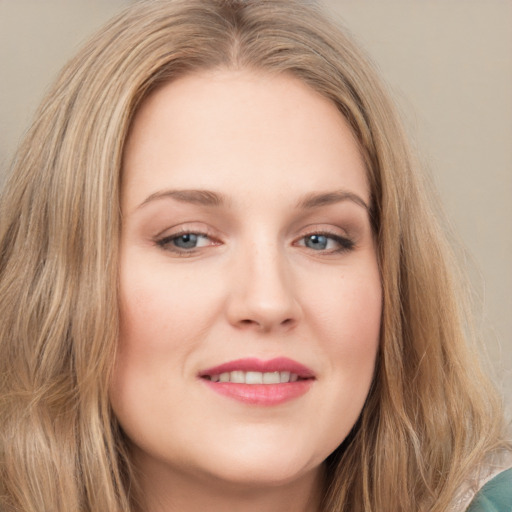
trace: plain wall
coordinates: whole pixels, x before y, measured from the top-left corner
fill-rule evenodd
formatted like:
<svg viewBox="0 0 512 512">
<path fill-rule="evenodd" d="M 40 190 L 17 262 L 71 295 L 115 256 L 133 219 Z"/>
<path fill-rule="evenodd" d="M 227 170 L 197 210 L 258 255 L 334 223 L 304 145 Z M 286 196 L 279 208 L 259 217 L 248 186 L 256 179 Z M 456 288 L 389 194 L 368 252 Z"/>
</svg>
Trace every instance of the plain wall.
<svg viewBox="0 0 512 512">
<path fill-rule="evenodd" d="M 507 402 L 512 402 L 512 0 L 331 0 L 324 3 L 334 16 L 348 28 L 366 49 L 388 82 L 422 158 L 432 173 L 446 207 L 447 215 L 472 257 L 465 262 L 476 289 L 480 291 L 483 302 L 481 324 L 486 344 Z M 0 183 L 17 144 L 44 92 L 64 62 L 74 54 L 81 42 L 112 15 L 131 2 L 127 0 L 0 0 Z"/>
</svg>

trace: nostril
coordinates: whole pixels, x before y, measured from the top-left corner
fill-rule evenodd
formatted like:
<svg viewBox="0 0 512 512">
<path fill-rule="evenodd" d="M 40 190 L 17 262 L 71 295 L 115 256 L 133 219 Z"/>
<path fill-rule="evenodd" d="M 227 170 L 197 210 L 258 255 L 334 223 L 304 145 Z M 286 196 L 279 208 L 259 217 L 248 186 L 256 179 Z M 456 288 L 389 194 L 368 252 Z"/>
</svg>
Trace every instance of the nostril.
<svg viewBox="0 0 512 512">
<path fill-rule="evenodd" d="M 261 321 L 255 320 L 248 318 L 244 319 L 238 320 L 239 327 L 258 327 L 262 329 L 266 330 L 272 326 L 267 324 L 265 321 Z M 273 325 L 277 326 L 278 325 L 282 327 L 291 327 L 295 322 L 293 318 L 286 318 L 280 322 Z"/>
</svg>

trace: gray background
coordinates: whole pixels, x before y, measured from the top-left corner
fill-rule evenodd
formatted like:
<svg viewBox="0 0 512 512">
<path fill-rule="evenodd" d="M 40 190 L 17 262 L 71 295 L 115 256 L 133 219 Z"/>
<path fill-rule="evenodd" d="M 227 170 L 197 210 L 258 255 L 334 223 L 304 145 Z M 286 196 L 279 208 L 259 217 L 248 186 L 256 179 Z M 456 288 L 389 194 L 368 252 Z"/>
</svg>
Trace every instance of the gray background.
<svg viewBox="0 0 512 512">
<path fill-rule="evenodd" d="M 481 328 L 497 381 L 509 405 L 512 401 L 512 0 L 325 0 L 325 4 L 335 18 L 348 28 L 373 58 L 390 87 L 421 156 L 439 188 L 449 221 L 468 252 L 463 262 L 480 297 L 481 311 L 476 324 Z M 65 61 L 72 56 L 83 41 L 112 15 L 131 2 L 127 0 L 0 0 L 0 183 L 16 146 L 46 88 Z"/>
</svg>

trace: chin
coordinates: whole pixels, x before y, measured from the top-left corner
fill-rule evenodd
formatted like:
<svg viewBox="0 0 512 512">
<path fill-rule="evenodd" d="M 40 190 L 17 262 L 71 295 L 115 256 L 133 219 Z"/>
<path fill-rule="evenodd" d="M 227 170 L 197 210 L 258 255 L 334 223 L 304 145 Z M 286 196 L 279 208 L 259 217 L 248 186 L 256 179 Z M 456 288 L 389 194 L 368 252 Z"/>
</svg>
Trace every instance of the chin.
<svg viewBox="0 0 512 512">
<path fill-rule="evenodd" d="M 259 466 L 244 461 L 244 463 L 228 468 L 216 468 L 215 472 L 210 473 L 210 477 L 225 484 L 242 489 L 256 489 L 277 487 L 282 487 L 299 480 L 303 477 L 318 469 L 321 465 L 310 467 L 302 467 L 300 469 L 283 464 L 278 467 L 272 467 L 268 464 Z"/>
<path fill-rule="evenodd" d="M 207 470 L 211 477 L 240 486 L 257 488 L 262 487 L 275 487 L 288 484 L 317 469 L 321 466 L 325 457 L 310 457 L 305 450 L 296 453 L 297 447 L 276 447 L 260 444 L 250 446 L 246 446 L 241 449 L 228 453 L 221 454 L 216 451 L 213 463 Z"/>
</svg>

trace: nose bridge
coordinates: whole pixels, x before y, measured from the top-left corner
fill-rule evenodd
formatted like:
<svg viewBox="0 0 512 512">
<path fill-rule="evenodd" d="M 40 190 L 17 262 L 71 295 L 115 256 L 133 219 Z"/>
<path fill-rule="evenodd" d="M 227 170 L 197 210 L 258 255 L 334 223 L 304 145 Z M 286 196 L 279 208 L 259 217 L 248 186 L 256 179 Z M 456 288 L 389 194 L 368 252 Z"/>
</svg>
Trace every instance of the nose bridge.
<svg viewBox="0 0 512 512">
<path fill-rule="evenodd" d="M 267 330 L 280 326 L 290 326 L 297 322 L 300 315 L 300 310 L 295 291 L 292 272 L 288 265 L 286 254 L 279 243 L 269 241 L 267 236 L 263 242 L 253 239 L 250 243 L 246 244 L 237 257 L 235 277 L 232 286 L 231 302 L 229 309 L 231 322 L 240 325 L 257 327 L 262 330 Z"/>
</svg>

